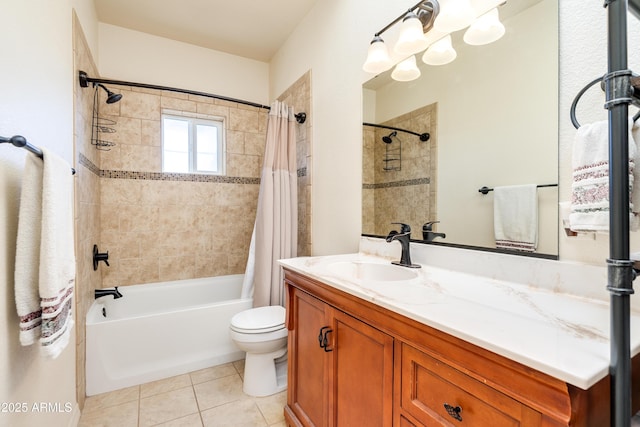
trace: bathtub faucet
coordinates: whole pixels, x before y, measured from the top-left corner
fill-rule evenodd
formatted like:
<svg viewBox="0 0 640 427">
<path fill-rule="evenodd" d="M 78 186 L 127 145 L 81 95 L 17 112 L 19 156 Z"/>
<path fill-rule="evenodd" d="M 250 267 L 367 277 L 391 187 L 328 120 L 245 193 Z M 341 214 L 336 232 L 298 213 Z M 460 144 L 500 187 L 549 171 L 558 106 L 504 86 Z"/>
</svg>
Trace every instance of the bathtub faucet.
<svg viewBox="0 0 640 427">
<path fill-rule="evenodd" d="M 110 295 L 112 295 L 115 299 L 123 297 L 123 295 L 118 291 L 118 287 L 114 287 L 113 289 L 96 289 L 95 292 L 95 299 L 105 296 Z"/>
</svg>

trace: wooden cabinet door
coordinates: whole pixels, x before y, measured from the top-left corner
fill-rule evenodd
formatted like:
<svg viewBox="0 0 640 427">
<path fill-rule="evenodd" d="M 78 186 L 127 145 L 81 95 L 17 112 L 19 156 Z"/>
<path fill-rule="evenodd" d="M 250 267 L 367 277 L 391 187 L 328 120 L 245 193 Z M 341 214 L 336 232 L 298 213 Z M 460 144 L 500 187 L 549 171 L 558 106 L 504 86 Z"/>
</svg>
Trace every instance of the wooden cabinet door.
<svg viewBox="0 0 640 427">
<path fill-rule="evenodd" d="M 328 335 L 333 339 L 331 374 L 333 380 L 331 393 L 330 412 L 331 425 L 342 427 L 384 427 L 391 426 L 393 421 L 393 338 L 386 334 L 338 310 L 333 310 L 332 332 Z"/>
<path fill-rule="evenodd" d="M 320 345 L 318 338 L 321 328 L 329 325 L 327 311 L 329 307 L 321 301 L 292 287 L 289 287 L 290 296 L 289 301 L 290 318 L 288 366 L 288 408 L 302 425 L 323 427 L 328 425 L 328 409 L 329 396 L 328 377 L 329 373 L 328 364 L 330 360 L 324 350 Z"/>
</svg>

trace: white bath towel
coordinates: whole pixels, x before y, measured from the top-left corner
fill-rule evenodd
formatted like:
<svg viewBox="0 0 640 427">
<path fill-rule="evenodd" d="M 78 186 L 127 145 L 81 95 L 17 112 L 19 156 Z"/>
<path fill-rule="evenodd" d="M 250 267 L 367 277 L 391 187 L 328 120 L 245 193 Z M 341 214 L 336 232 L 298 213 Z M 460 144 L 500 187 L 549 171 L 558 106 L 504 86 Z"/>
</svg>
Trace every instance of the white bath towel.
<svg viewBox="0 0 640 427">
<path fill-rule="evenodd" d="M 569 218 L 571 230 L 578 232 L 590 231 L 601 232 L 609 232 L 609 125 L 607 120 L 583 125 L 577 130 L 573 145 L 572 160 L 573 173 L 571 211 Z M 629 167 L 630 223 L 631 229 L 637 229 L 637 222 L 631 210 L 635 211 L 640 208 L 640 199 L 638 195 L 634 195 L 633 188 L 636 159 L 638 152 L 631 130 L 633 122 L 630 118 L 629 125 Z M 632 209 L 636 198 L 635 207 Z"/>
<path fill-rule="evenodd" d="M 494 188 L 494 229 L 497 248 L 532 252 L 536 251 L 538 236 L 538 213 L 537 190 L 536 184 L 499 187 Z"/>
<path fill-rule="evenodd" d="M 43 355 L 53 358 L 57 357 L 68 343 L 73 324 L 72 309 L 75 269 L 73 218 L 73 183 L 70 164 L 54 154 L 43 148 L 44 157 L 43 161 L 33 156 L 27 156 L 21 202 L 17 245 L 15 282 L 16 290 L 16 302 L 21 321 L 21 344 L 26 345 L 32 344 L 38 337 Z"/>
</svg>

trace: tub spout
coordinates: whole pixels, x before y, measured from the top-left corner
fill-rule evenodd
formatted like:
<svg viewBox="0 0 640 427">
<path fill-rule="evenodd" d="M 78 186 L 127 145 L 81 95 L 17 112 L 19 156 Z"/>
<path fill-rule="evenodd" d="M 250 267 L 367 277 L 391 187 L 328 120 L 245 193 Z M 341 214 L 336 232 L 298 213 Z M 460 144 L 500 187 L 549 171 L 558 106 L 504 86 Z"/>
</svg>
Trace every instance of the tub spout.
<svg viewBox="0 0 640 427">
<path fill-rule="evenodd" d="M 118 291 L 118 287 L 114 287 L 113 289 L 96 289 L 95 292 L 95 299 L 105 296 L 110 295 L 112 295 L 115 299 L 123 297 L 123 295 Z"/>
</svg>

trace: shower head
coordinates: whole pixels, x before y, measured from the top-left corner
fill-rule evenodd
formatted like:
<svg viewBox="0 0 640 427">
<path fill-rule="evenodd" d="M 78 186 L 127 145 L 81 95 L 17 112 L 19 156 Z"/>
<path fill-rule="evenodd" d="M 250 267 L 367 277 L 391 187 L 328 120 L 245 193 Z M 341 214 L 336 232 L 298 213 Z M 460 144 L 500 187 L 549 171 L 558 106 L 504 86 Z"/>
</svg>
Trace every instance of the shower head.
<svg viewBox="0 0 640 427">
<path fill-rule="evenodd" d="M 109 104 L 115 103 L 121 100 L 123 94 L 116 94 L 112 92 L 102 84 L 100 79 L 91 78 L 83 71 L 79 71 L 79 82 L 80 86 L 84 88 L 89 86 L 91 82 L 94 88 L 98 86 L 105 90 L 107 94 L 107 98 L 106 103 Z"/>
<path fill-rule="evenodd" d="M 387 136 L 383 136 L 382 139 L 384 143 L 389 144 L 393 142 L 392 139 L 392 137 L 396 137 L 398 132 L 394 131 Z"/>
<path fill-rule="evenodd" d="M 103 85 L 99 83 L 95 84 L 95 85 L 100 87 L 106 91 L 107 95 L 106 103 L 109 104 L 115 103 L 121 100 L 122 96 L 122 94 L 118 94 L 114 93 L 107 88 Z"/>
</svg>

